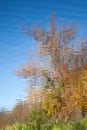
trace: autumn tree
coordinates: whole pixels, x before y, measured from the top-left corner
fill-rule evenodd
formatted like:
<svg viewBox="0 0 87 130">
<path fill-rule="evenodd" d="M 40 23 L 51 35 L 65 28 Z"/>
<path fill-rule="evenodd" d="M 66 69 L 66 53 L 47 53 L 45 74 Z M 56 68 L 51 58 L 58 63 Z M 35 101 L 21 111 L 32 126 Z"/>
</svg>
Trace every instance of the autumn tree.
<svg viewBox="0 0 87 130">
<path fill-rule="evenodd" d="M 87 108 L 86 107 L 86 98 L 87 100 L 86 93 L 87 86 L 86 83 L 86 70 L 87 68 L 85 68 L 87 61 L 87 53 L 86 51 L 87 47 L 87 43 L 81 42 L 77 43 L 79 49 L 77 51 L 76 44 L 75 44 L 77 40 L 76 34 L 77 34 L 76 30 L 76 26 L 73 24 L 63 25 L 56 23 L 56 21 L 55 16 L 50 16 L 51 21 L 49 24 L 49 29 L 45 31 L 43 29 L 34 27 L 26 32 L 27 35 L 36 41 L 39 48 L 37 52 L 39 58 L 44 58 L 43 63 L 43 67 L 41 64 L 37 63 L 30 64 L 30 62 L 16 74 L 24 78 L 28 78 L 33 84 L 33 90 L 29 96 L 29 98 L 31 94 L 32 100 L 30 97 L 30 101 L 28 97 L 28 102 L 31 104 L 30 102 L 38 103 L 42 102 L 42 108 L 46 114 L 47 115 L 55 116 L 55 113 L 60 120 L 64 119 L 66 121 L 68 120 L 71 114 L 74 110 L 78 110 L 82 111 Z M 44 82 L 40 89 L 35 89 L 35 86 L 39 86 L 40 82 Z M 81 96 L 79 97 L 79 99 L 77 95 Z M 83 91 L 83 93 L 80 92 Z M 41 81 L 39 82 L 36 81 Z"/>
<path fill-rule="evenodd" d="M 17 104 L 13 107 L 12 112 L 14 122 L 23 123 L 27 122 L 27 121 L 29 117 L 30 110 L 28 105 L 24 102 L 20 101 L 22 102 L 17 102 Z"/>
</svg>

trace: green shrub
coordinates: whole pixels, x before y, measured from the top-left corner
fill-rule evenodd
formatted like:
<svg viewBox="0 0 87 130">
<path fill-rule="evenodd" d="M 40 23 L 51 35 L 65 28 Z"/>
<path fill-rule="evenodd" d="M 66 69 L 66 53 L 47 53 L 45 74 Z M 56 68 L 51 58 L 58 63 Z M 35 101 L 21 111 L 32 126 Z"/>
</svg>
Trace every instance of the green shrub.
<svg viewBox="0 0 87 130">
<path fill-rule="evenodd" d="M 53 125 L 52 130 L 62 130 L 61 126 L 55 125 Z"/>
<path fill-rule="evenodd" d="M 75 123 L 76 122 L 72 122 L 64 123 L 63 122 L 56 124 L 52 124 L 54 125 L 47 126 L 41 129 L 40 130 L 87 130 L 87 119 L 84 119 L 80 121 Z M 1 130 L 39 130 L 37 127 L 37 123 L 33 128 L 33 126 L 29 126 L 25 124 L 21 124 L 23 125 L 16 123 L 10 126 L 5 127 L 4 129 L 0 129 Z"/>
<path fill-rule="evenodd" d="M 87 130 L 87 119 L 84 119 L 76 123 L 75 128 L 77 130 Z"/>
<path fill-rule="evenodd" d="M 23 125 L 16 123 L 11 126 L 8 126 L 0 130 L 30 130 L 30 129 L 27 125 L 23 124 Z"/>
</svg>

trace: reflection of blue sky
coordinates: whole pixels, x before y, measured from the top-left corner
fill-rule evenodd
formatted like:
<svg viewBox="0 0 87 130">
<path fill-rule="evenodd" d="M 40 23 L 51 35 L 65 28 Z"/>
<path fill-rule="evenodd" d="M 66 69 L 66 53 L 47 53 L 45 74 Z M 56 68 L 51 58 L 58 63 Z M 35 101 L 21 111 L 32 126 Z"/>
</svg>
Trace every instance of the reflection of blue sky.
<svg viewBox="0 0 87 130">
<path fill-rule="evenodd" d="M 61 23 L 64 18 L 66 23 L 67 22 L 73 21 L 77 23 L 81 26 L 82 32 L 79 34 L 86 38 L 87 31 L 86 27 L 87 21 L 87 4 L 86 0 L 84 2 L 84 4 L 82 0 L 72 0 L 74 1 L 66 0 L 47 0 L 31 0 L 33 1 L 27 0 L 1 0 L 0 3 L 0 76 L 0 107 L 12 107 L 16 100 L 17 99 L 25 96 L 24 93 L 23 87 L 26 87 L 25 82 L 24 82 L 20 79 L 14 75 L 14 70 L 15 70 L 22 64 L 26 62 L 28 53 L 28 47 L 31 48 L 31 46 L 32 40 L 31 40 L 26 36 L 25 36 L 23 32 L 20 28 L 21 25 L 28 25 L 30 26 L 36 22 L 46 28 L 47 23 L 48 21 L 47 19 L 49 15 L 51 15 L 52 12 L 56 12 L 55 13 Z"/>
</svg>

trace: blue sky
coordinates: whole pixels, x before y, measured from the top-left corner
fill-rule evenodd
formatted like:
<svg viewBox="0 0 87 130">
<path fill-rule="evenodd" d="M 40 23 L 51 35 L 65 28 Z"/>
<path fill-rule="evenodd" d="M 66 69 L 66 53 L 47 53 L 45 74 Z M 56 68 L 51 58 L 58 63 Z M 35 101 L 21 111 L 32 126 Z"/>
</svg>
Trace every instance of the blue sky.
<svg viewBox="0 0 87 130">
<path fill-rule="evenodd" d="M 87 22 L 87 1 L 85 0 L 84 1 L 80 0 L 71 0 L 73 1 L 67 0 L 1 0 L 0 3 L 0 107 L 12 108 L 16 102 L 16 100 L 21 98 L 23 99 L 26 95 L 24 92 L 24 87 L 28 86 L 27 85 L 22 79 L 20 79 L 14 75 L 14 71 L 18 69 L 20 65 L 26 63 L 28 56 L 28 49 L 29 47 L 32 51 L 32 40 L 27 37 L 20 28 L 21 25 L 30 26 L 35 23 L 39 23 L 40 25 L 44 26 L 47 24 L 47 20 L 48 16 L 52 14 L 52 12 L 54 12 L 60 22 L 63 22 L 60 20 L 65 19 L 66 22 L 70 22 L 72 21 L 76 22 L 80 27 L 81 25 L 81 31 L 80 35 L 85 37 L 86 39 L 87 29 L 86 30 Z"/>
</svg>

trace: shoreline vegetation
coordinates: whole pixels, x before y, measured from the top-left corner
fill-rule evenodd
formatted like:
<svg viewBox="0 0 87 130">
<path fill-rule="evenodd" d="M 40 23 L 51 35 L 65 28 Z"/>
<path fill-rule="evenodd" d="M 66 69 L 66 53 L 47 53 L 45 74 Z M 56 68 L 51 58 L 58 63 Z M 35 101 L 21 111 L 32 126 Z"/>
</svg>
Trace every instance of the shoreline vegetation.
<svg viewBox="0 0 87 130">
<path fill-rule="evenodd" d="M 56 124 L 56 123 L 49 125 L 51 126 L 46 126 L 42 128 L 40 128 L 36 126 L 31 127 L 31 126 L 24 124 L 20 124 L 16 123 L 10 126 L 11 125 L 9 125 L 4 128 L 0 129 L 1 130 L 87 130 L 87 118 L 82 120 L 81 120 L 77 122 L 75 122 L 71 121 L 67 123 L 63 123 L 62 121 L 62 123 L 60 122 Z"/>
</svg>

